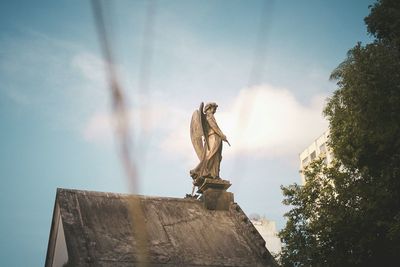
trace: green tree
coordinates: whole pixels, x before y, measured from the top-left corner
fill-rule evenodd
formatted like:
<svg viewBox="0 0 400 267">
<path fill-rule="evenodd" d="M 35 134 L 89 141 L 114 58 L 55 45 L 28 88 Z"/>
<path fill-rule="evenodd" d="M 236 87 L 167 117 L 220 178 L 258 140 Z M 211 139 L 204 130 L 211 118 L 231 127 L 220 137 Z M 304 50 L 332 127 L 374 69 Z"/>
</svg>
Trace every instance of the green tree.
<svg viewBox="0 0 400 267">
<path fill-rule="evenodd" d="M 370 7 L 371 11 L 370 15 L 365 18 L 365 22 L 367 25 L 368 32 L 374 36 L 379 40 L 385 40 L 394 44 L 398 47 L 400 47 L 400 1 L 396 0 L 381 0 L 383 1 L 378 1 Z"/>
<path fill-rule="evenodd" d="M 287 213 L 287 226 L 279 233 L 285 244 L 281 257 L 282 265 L 287 266 L 397 266 L 400 243 L 400 44 L 400 1 L 382 0 L 371 6 L 371 14 L 365 20 L 369 33 L 376 37 L 374 42 L 365 46 L 358 44 L 348 52 L 347 59 L 332 72 L 331 79 L 337 81 L 338 88 L 328 102 L 324 112 L 330 124 L 330 145 L 337 161 L 334 165 L 328 168 L 319 161 L 312 163 L 305 173 L 307 184 L 303 186 L 294 185 L 282 188 L 285 199 L 284 204 L 292 206 L 292 210 Z"/>
<path fill-rule="evenodd" d="M 355 191 L 354 180 L 357 175 L 348 171 L 344 172 L 338 162 L 334 162 L 329 168 L 320 159 L 311 163 L 305 170 L 307 181 L 304 186 L 294 185 L 283 187 L 283 193 L 285 197 L 284 203 L 294 207 L 286 215 L 288 219 L 286 227 L 279 233 L 285 243 L 281 257 L 282 266 L 366 266 L 362 260 L 363 255 L 359 247 L 353 246 L 354 242 L 362 237 L 364 233 L 360 226 L 364 221 L 362 212 L 358 208 L 360 200 Z"/>
</svg>

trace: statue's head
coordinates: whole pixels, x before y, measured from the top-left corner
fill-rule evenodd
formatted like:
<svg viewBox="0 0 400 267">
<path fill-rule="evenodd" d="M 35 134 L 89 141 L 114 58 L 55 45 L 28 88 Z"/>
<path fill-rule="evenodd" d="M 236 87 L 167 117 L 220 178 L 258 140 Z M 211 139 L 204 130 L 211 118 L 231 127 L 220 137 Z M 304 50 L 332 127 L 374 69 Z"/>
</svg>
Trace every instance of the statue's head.
<svg viewBox="0 0 400 267">
<path fill-rule="evenodd" d="M 215 113 L 216 110 L 218 106 L 215 102 L 210 102 L 206 104 L 204 108 L 204 113 L 207 113 L 208 110 L 214 113 Z"/>
</svg>

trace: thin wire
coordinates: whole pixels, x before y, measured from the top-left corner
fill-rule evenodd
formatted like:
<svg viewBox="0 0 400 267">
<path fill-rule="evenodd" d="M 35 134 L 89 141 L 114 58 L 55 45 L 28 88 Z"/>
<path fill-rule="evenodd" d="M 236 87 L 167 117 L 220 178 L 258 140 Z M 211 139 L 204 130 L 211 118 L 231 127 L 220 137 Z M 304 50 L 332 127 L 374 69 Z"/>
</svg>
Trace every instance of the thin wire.
<svg viewBox="0 0 400 267">
<path fill-rule="evenodd" d="M 266 67 L 267 47 L 270 28 L 274 4 L 274 0 L 265 0 L 261 9 L 260 21 L 254 53 L 253 63 L 249 73 L 248 85 L 247 87 L 260 83 Z M 244 132 L 254 111 L 254 102 L 257 98 L 257 94 L 253 94 L 246 103 L 242 102 L 239 108 L 239 119 L 236 128 L 236 132 L 240 141 L 247 137 L 244 137 Z M 235 176 L 237 184 L 242 179 L 246 168 L 246 162 L 242 159 L 236 158 L 232 170 L 231 177 Z"/>
<path fill-rule="evenodd" d="M 141 106 L 139 109 L 139 114 L 141 127 L 140 131 L 141 149 L 142 158 L 146 159 L 147 150 L 152 138 L 152 134 L 146 134 L 147 123 L 152 122 L 152 110 L 150 90 L 151 65 L 153 56 L 154 46 L 154 37 L 155 21 L 157 9 L 157 0 L 148 0 L 143 34 L 140 58 L 140 64 L 138 82 L 138 89 Z M 146 160 L 141 163 L 141 171 L 144 172 Z"/>
<path fill-rule="evenodd" d="M 129 119 L 129 115 L 123 90 L 119 83 L 117 73 L 115 68 L 113 52 L 106 27 L 105 19 L 102 6 L 100 0 L 91 0 L 95 21 L 102 52 L 106 63 L 106 69 L 112 103 L 112 111 L 115 122 L 115 134 L 119 148 L 120 157 L 126 174 L 128 178 L 128 182 L 132 193 L 138 193 L 138 182 L 137 169 L 133 157 L 133 147 L 130 138 Z M 137 242 L 138 266 L 147 266 L 149 257 L 147 231 L 144 216 L 139 197 L 133 195 L 128 203 L 129 213 L 133 223 L 132 226 L 133 233 Z"/>
<path fill-rule="evenodd" d="M 130 180 L 132 193 L 136 193 L 138 190 L 137 175 L 137 169 L 133 160 L 131 151 L 132 149 L 132 143 L 130 139 L 129 118 L 129 113 L 127 110 L 124 93 L 119 83 L 115 67 L 113 54 L 105 25 L 102 7 L 100 1 L 96 0 L 92 0 L 92 4 L 95 16 L 97 29 L 102 51 L 106 64 L 106 72 L 108 76 L 109 87 L 111 95 L 113 117 L 115 120 L 115 133 L 117 137 L 117 141 L 119 142 L 119 147 L 124 168 Z"/>
</svg>

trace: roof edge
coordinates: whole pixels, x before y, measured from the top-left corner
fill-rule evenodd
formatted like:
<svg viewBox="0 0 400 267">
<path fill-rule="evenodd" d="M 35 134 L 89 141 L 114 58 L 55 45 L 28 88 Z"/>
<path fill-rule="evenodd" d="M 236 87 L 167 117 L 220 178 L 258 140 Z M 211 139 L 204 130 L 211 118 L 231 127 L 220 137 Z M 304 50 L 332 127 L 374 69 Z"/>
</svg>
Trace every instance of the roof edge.
<svg viewBox="0 0 400 267">
<path fill-rule="evenodd" d="M 70 193 L 95 196 L 113 198 L 127 198 L 138 197 L 142 199 L 146 199 L 161 200 L 178 201 L 183 202 L 181 201 L 190 202 L 200 202 L 200 200 L 190 198 L 186 198 L 182 197 L 183 198 L 174 197 L 152 196 L 142 195 L 138 194 L 120 193 L 106 192 L 87 190 L 75 189 L 61 188 L 57 188 L 57 196 L 63 192 Z"/>
<path fill-rule="evenodd" d="M 54 203 L 53 212 L 50 231 L 49 236 L 47 249 L 45 263 L 45 267 L 50 266 L 51 266 L 54 258 L 54 253 L 57 236 L 58 229 L 58 222 L 60 211 L 59 212 L 58 199 L 59 193 L 62 189 L 57 187 L 56 191 L 56 195 Z"/>
</svg>

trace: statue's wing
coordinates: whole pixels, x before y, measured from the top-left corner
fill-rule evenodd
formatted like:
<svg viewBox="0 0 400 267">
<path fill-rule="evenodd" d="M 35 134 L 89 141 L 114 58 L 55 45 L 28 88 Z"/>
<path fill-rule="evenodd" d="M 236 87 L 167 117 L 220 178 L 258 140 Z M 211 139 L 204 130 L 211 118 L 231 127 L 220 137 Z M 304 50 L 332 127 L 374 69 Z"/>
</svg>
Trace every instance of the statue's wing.
<svg viewBox="0 0 400 267">
<path fill-rule="evenodd" d="M 206 117 L 203 111 L 204 107 L 204 104 L 203 101 L 200 105 L 199 110 L 202 127 L 202 130 L 204 138 L 205 144 L 208 150 L 210 150 L 208 139 L 208 124 L 206 120 Z"/>
<path fill-rule="evenodd" d="M 199 159 L 202 160 L 204 148 L 202 137 L 204 135 L 202 123 L 201 118 L 201 114 L 199 110 L 195 110 L 192 116 L 190 127 L 190 134 L 192 143 L 196 153 Z"/>
</svg>

